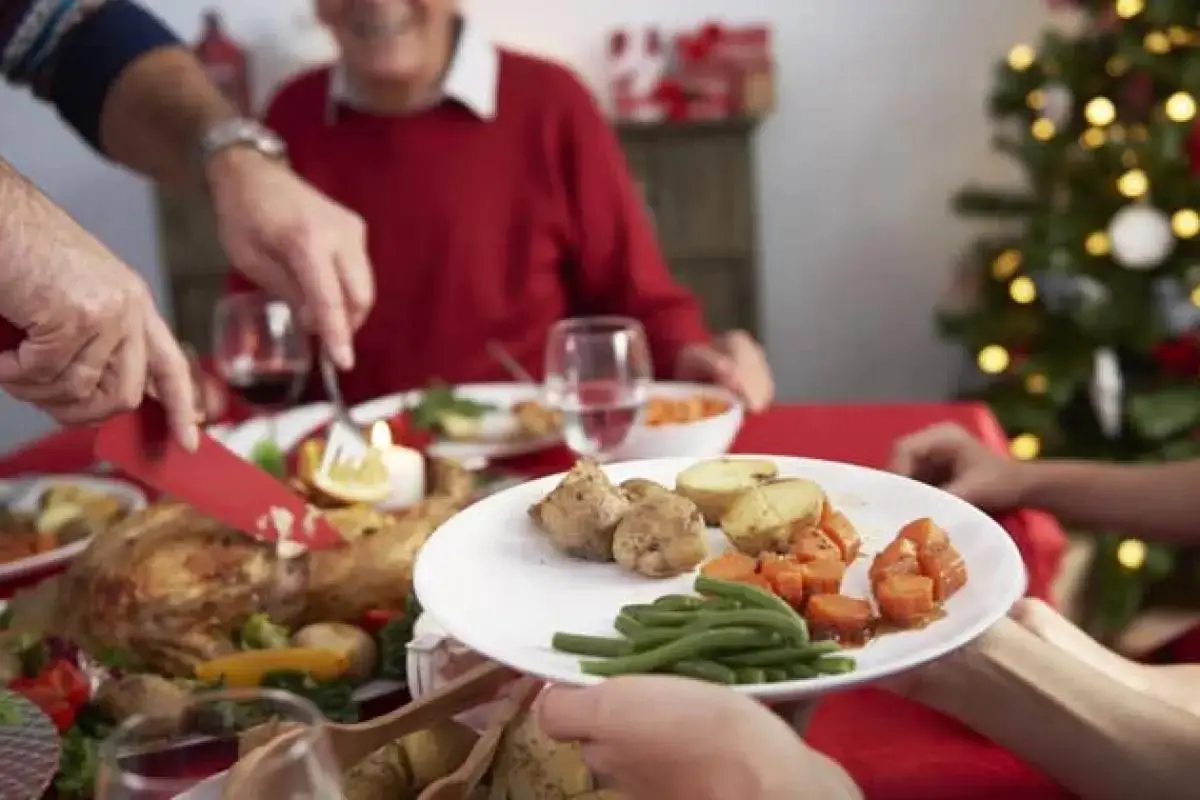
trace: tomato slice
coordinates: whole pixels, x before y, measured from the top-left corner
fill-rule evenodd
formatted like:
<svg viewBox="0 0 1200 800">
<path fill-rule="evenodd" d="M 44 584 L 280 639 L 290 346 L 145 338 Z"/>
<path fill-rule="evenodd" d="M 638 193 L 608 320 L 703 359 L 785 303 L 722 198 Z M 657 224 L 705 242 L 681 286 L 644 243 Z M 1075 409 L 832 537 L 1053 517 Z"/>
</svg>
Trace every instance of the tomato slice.
<svg viewBox="0 0 1200 800">
<path fill-rule="evenodd" d="M 400 611 L 385 609 L 373 609 L 366 611 L 361 622 L 361 626 L 370 633 L 377 634 L 389 623 L 395 620 L 403 620 L 406 616 L 404 612 Z"/>
<path fill-rule="evenodd" d="M 53 689 L 68 703 L 74 706 L 79 706 L 87 702 L 91 695 L 90 684 L 82 672 L 72 663 L 64 659 L 60 659 L 51 664 L 37 679 Z"/>
</svg>

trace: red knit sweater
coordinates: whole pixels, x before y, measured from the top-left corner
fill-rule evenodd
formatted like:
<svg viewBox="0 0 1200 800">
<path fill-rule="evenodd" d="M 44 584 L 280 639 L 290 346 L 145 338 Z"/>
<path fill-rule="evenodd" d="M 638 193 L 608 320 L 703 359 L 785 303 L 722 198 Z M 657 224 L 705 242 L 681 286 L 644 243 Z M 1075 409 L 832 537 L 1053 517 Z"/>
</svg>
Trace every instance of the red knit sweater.
<svg viewBox="0 0 1200 800">
<path fill-rule="evenodd" d="M 673 280 L 659 251 L 640 193 L 631 178 L 616 139 L 586 89 L 565 69 L 537 58 L 501 51 L 496 118 L 485 121 L 451 101 L 414 116 L 383 117 L 339 107 L 335 118 L 327 113 L 329 70 L 307 73 L 283 88 L 268 111 L 267 123 L 286 139 L 296 171 L 332 198 L 359 213 L 367 222 L 369 251 L 377 281 L 377 304 L 356 338 L 357 367 L 343 379 L 343 391 L 352 402 L 423 385 L 436 377 L 453 383 L 509 379 L 485 351 L 488 339 L 498 340 L 535 378 L 542 375 L 543 350 L 550 325 L 566 316 L 619 313 L 640 319 L 648 333 L 658 374 L 669 376 L 682 346 L 709 339 L 698 306 L 688 292 Z M 309 393 L 320 396 L 314 381 Z"/>
</svg>

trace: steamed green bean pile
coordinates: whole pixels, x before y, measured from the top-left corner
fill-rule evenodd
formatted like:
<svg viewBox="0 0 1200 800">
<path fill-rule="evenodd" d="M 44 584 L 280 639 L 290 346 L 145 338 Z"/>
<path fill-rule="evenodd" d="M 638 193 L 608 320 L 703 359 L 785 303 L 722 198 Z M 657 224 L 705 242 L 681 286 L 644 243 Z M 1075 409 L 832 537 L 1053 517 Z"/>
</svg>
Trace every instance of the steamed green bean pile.
<svg viewBox="0 0 1200 800">
<path fill-rule="evenodd" d="M 666 595 L 653 603 L 623 606 L 613 624 L 621 637 L 602 637 L 563 633 L 554 634 L 552 645 L 556 650 L 585 657 L 580 666 L 583 673 L 600 676 L 659 673 L 674 674 L 721 684 L 752 684 L 805 679 L 824 674 L 842 674 L 856 669 L 854 658 L 832 654 L 841 648 L 836 642 L 811 642 L 805 619 L 777 596 L 754 586 L 720 580 L 701 575 L 695 580 L 696 595 Z"/>
</svg>

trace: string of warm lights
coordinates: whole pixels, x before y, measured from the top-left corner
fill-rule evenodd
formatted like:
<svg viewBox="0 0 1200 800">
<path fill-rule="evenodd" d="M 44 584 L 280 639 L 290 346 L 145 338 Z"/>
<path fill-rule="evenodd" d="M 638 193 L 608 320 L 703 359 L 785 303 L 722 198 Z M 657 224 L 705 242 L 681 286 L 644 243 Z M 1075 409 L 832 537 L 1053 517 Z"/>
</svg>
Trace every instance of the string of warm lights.
<svg viewBox="0 0 1200 800">
<path fill-rule="evenodd" d="M 1083 117 L 1087 124 L 1077 142 L 1084 149 L 1093 150 L 1108 144 L 1148 141 L 1151 131 L 1143 124 L 1121 125 L 1116 103 L 1101 94 L 1083 103 Z M 1024 103 L 1035 114 L 1029 125 L 1029 135 L 1039 142 L 1050 142 L 1059 136 L 1069 119 L 1063 107 L 1070 103 L 1070 94 L 1064 87 L 1050 83 L 1027 92 Z M 1039 299 L 1039 284 L 1023 271 L 1025 256 L 1017 249 L 1006 249 L 995 255 L 990 266 L 994 280 L 1006 282 L 1009 298 L 1018 305 L 1030 305 Z M 1138 151 L 1129 147 L 1120 155 L 1123 168 L 1114 185 L 1121 196 L 1131 201 L 1140 201 L 1152 194 L 1151 178 L 1139 163 Z M 1200 31 L 1173 25 L 1163 30 L 1152 30 L 1144 35 L 1141 46 L 1152 55 L 1164 55 L 1175 49 L 1200 45 Z M 1161 105 L 1161 119 L 1178 125 L 1193 122 L 1200 110 L 1195 96 L 1183 90 L 1171 94 Z M 1013 355 L 1004 345 L 995 342 L 981 347 L 977 355 L 978 370 L 989 375 L 1000 375 L 1013 367 Z M 1181 240 L 1200 236 L 1200 211 L 1187 207 L 1174 210 L 1169 217 L 1170 234 Z M 1130 570 L 1140 569 L 1146 559 L 1146 544 L 1133 538 L 1120 543 L 1116 560 Z M 1034 459 L 1040 455 L 1042 442 L 1038 435 L 1027 431 L 1011 438 L 1009 445 L 1013 458 Z M 1096 230 L 1087 235 L 1082 243 L 1085 254 L 1102 259 L 1113 254 L 1113 234 L 1106 230 Z M 1030 44 L 1017 44 L 1007 54 L 1007 65 L 1016 72 L 1025 72 L 1038 63 L 1038 52 Z M 1115 0 L 1114 9 L 1118 18 L 1129 21 L 1146 10 L 1146 0 Z M 1049 390 L 1049 379 L 1042 373 L 1029 373 L 1022 380 L 1028 394 L 1042 395 Z M 1112 78 L 1124 76 L 1133 65 L 1125 54 L 1112 55 L 1104 67 Z M 1200 307 L 1200 285 L 1191 292 L 1191 302 Z M 1044 64 L 1041 72 L 1051 77 L 1056 73 L 1053 64 Z M 1123 266 L 1131 266 L 1118 257 Z"/>
</svg>

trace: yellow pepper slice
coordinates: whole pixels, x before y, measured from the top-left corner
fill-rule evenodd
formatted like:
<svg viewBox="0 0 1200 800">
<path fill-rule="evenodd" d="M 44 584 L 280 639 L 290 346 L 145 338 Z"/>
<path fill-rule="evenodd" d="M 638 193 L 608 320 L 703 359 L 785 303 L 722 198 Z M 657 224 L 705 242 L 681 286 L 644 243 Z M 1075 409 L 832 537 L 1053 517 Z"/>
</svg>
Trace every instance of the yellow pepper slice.
<svg viewBox="0 0 1200 800">
<path fill-rule="evenodd" d="M 244 651 L 220 657 L 198 664 L 195 669 L 196 678 L 211 684 L 223 680 L 226 686 L 237 688 L 252 688 L 260 685 L 264 676 L 274 671 L 296 671 L 310 674 L 319 681 L 331 681 L 344 675 L 350 666 L 345 653 L 329 650 L 293 647 L 289 648 Z"/>
</svg>

